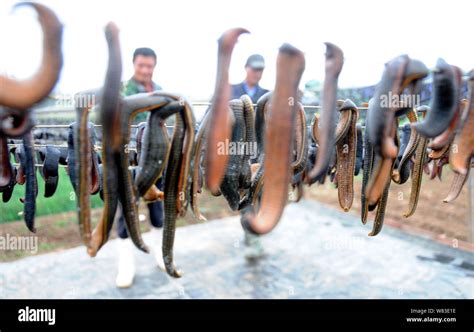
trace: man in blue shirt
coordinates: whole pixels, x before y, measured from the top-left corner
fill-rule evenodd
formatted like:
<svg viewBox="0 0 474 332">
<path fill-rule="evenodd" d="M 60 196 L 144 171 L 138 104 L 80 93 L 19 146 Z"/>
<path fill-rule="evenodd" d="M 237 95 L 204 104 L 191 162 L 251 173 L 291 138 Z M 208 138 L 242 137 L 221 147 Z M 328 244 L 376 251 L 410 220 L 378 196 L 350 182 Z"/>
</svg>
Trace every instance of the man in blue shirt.
<svg viewBox="0 0 474 332">
<path fill-rule="evenodd" d="M 254 54 L 249 57 L 245 65 L 246 77 L 244 81 L 239 84 L 233 85 L 231 87 L 231 99 L 238 99 L 243 95 L 247 95 L 251 98 L 253 103 L 255 104 L 261 96 L 262 96 L 269 91 L 259 86 L 259 83 L 262 77 L 265 66 L 264 57 L 258 54 Z M 263 256 L 264 250 L 259 237 L 244 230 L 245 257 L 249 260 L 255 260 Z"/>
<path fill-rule="evenodd" d="M 259 98 L 263 95 L 269 91 L 259 86 L 259 83 L 262 77 L 265 66 L 265 62 L 263 56 L 256 54 L 252 54 L 247 60 L 246 65 L 245 63 L 246 77 L 243 82 L 231 86 L 231 99 L 237 99 L 241 96 L 246 94 L 249 95 L 253 102 L 256 103 Z"/>
</svg>

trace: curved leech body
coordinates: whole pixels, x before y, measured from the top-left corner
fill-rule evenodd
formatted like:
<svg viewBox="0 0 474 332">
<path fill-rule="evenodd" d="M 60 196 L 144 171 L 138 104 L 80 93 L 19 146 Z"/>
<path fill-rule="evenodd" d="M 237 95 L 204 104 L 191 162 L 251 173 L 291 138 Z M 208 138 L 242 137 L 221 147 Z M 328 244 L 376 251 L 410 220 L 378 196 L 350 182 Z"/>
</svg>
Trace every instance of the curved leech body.
<svg viewBox="0 0 474 332">
<path fill-rule="evenodd" d="M 36 232 L 34 221 L 36 206 L 36 196 L 38 192 L 35 163 L 34 144 L 31 129 L 34 124 L 32 113 L 29 108 L 46 97 L 57 83 L 62 66 L 62 26 L 54 12 L 44 5 L 30 2 L 23 2 L 15 5 L 14 9 L 21 6 L 30 6 L 36 11 L 43 34 L 43 52 L 40 66 L 38 70 L 32 77 L 19 81 L 0 74 L 0 185 L 3 202 L 9 201 L 17 178 L 22 182 L 26 182 L 25 197 L 20 200 L 24 202 L 24 219 L 29 231 Z M 6 143 L 6 137 L 23 138 L 23 150 L 21 157 L 20 174 L 16 174 L 9 160 L 10 156 Z"/>
<path fill-rule="evenodd" d="M 399 150 L 395 151 L 395 157 L 391 157 L 385 158 L 375 152 L 374 148 L 374 158 L 372 171 L 373 173 L 367 184 L 366 191 L 366 196 L 368 200 L 369 210 L 378 204 L 383 194 L 388 183 L 390 183 L 392 173 L 398 151 Z M 397 131 L 397 120 L 392 125 L 392 131 L 391 135 L 394 142 L 396 141 Z M 391 143 L 395 146 L 395 143 Z"/>
<path fill-rule="evenodd" d="M 7 144 L 8 142 L 7 138 L 0 135 L 0 189 L 0 193 L 2 193 L 2 201 L 5 203 L 9 202 L 12 196 L 14 188 L 17 183 L 16 179 L 17 175 L 17 169 L 12 165 L 10 161 L 11 153 L 15 152 L 16 148 L 9 149 Z"/>
<path fill-rule="evenodd" d="M 146 123 L 139 125 L 136 136 L 137 160 L 137 166 L 134 181 L 139 196 L 142 196 L 146 202 L 152 202 L 164 199 L 164 193 L 159 190 L 155 184 L 157 180 L 161 177 L 166 165 L 169 154 L 170 140 L 167 133 L 165 119 L 158 115 L 160 111 L 152 111 L 148 118 Z"/>
<path fill-rule="evenodd" d="M 36 73 L 28 79 L 21 81 L 14 80 L 5 76 L 0 75 L 0 105 L 14 109 L 25 110 L 47 96 L 53 88 L 59 77 L 63 62 L 61 49 L 62 45 L 62 30 L 63 26 L 55 14 L 47 7 L 38 3 L 26 2 L 22 2 L 15 5 L 14 8 L 22 6 L 30 6 L 37 12 L 39 22 L 43 32 L 43 53 L 40 67 Z"/>
<path fill-rule="evenodd" d="M 187 172 L 187 167 L 182 164 L 190 162 L 192 145 L 188 144 L 194 140 L 194 118 L 188 103 L 183 107 L 180 102 L 178 112 L 176 118 L 171 146 L 171 150 L 167 161 L 165 177 L 165 193 L 164 198 L 165 216 L 162 251 L 167 273 L 175 277 L 180 277 L 181 273 L 176 268 L 173 261 L 173 251 L 176 217 L 180 212 L 178 202 L 182 201 L 181 196 L 183 190 L 187 190 L 187 181 L 182 180 L 187 178 L 187 174 L 182 174 L 183 171 Z M 182 189 L 179 185 L 186 185 Z M 164 93 L 168 96 L 174 96 Z M 176 100 L 180 99 L 176 96 Z"/>
<path fill-rule="evenodd" d="M 403 184 L 408 180 L 410 173 L 410 161 L 416 150 L 420 140 L 420 138 L 416 131 L 412 129 L 410 132 L 410 137 L 402 156 L 400 161 L 397 166 L 392 173 L 392 179 L 395 183 L 399 184 Z M 406 114 L 411 124 L 418 121 L 418 117 L 415 110 L 412 110 Z"/>
<path fill-rule="evenodd" d="M 257 200 L 260 196 L 263 187 L 265 150 L 265 141 L 266 121 L 272 100 L 273 92 L 269 91 L 258 99 L 255 111 L 255 134 L 257 149 L 257 156 L 251 159 L 251 182 L 250 187 L 246 194 L 239 203 L 239 210 L 247 209 L 247 210 L 256 208 Z"/>
<path fill-rule="evenodd" d="M 72 187 L 77 194 L 77 188 L 76 190 L 77 185 L 76 164 L 76 155 L 74 139 L 74 128 L 76 125 L 75 121 L 69 125 L 68 129 L 67 144 L 68 148 L 67 149 L 67 171 Z"/>
<path fill-rule="evenodd" d="M 240 202 L 238 209 L 240 210 L 244 209 L 248 210 L 256 208 L 263 188 L 264 178 L 264 147 L 265 141 L 264 137 L 265 131 L 265 123 L 271 103 L 271 98 L 274 92 L 269 92 L 258 99 L 257 103 L 255 121 L 255 133 L 258 153 L 258 157 L 252 160 L 256 162 L 251 165 L 252 180 L 249 189 Z M 293 201 L 298 202 L 302 197 L 303 172 L 307 166 L 308 154 L 308 148 L 306 118 L 303 105 L 298 101 L 295 110 L 296 113 L 293 139 L 294 147 L 290 160 L 292 160 L 291 165 L 292 180 L 290 185 L 297 190 L 297 198 Z M 246 127 L 251 129 L 251 126 Z"/>
<path fill-rule="evenodd" d="M 367 134 L 376 154 L 381 154 L 382 146 L 385 136 L 385 127 L 392 125 L 387 118 L 389 113 L 392 111 L 388 104 L 382 102 L 389 95 L 399 95 L 404 73 L 409 61 L 408 55 L 402 55 L 395 58 L 385 64 L 385 68 L 381 79 L 376 88 L 372 102 L 369 103 L 369 107 L 367 113 L 366 136 Z M 393 119 L 394 115 L 390 118 Z"/>
<path fill-rule="evenodd" d="M 447 129 L 439 135 L 430 140 L 428 147 L 434 151 L 438 151 L 443 149 L 447 146 L 452 143 L 453 140 L 459 125 L 460 125 L 461 119 L 463 115 L 467 111 L 468 103 L 468 99 L 462 99 L 459 104 L 455 113 Z"/>
<path fill-rule="evenodd" d="M 190 172 L 191 162 L 193 155 L 195 136 L 195 119 L 191 103 L 182 96 L 176 94 L 160 91 L 155 91 L 153 96 L 159 96 L 173 100 L 172 101 L 172 105 L 178 104 L 182 107 L 176 115 L 177 120 L 180 116 L 184 122 L 184 129 L 185 133 L 181 151 L 182 158 L 179 169 L 180 173 L 178 184 L 177 211 L 179 217 L 185 217 L 190 198 L 190 193 L 188 189 L 192 180 L 190 178 Z M 175 108 L 171 107 L 168 111 L 175 112 Z"/>
<path fill-rule="evenodd" d="M 288 100 L 296 100 L 297 88 L 306 64 L 302 52 L 288 44 L 284 44 L 280 49 L 277 61 L 277 78 L 274 92 L 273 92 L 270 110 L 265 126 L 265 150 L 264 165 L 266 186 L 263 192 L 260 209 L 256 215 L 250 207 L 242 212 L 241 222 L 244 228 L 256 234 L 264 234 L 270 232 L 277 224 L 283 211 L 288 195 L 288 186 L 290 182 L 291 160 L 291 152 L 292 146 L 287 142 L 292 142 L 293 128 L 295 113 L 295 104 L 289 104 Z"/>
<path fill-rule="evenodd" d="M 415 156 L 415 160 L 411 176 L 412 180 L 412 184 L 411 188 L 409 206 L 407 212 L 404 213 L 404 217 L 408 217 L 414 214 L 418 203 L 422 180 L 423 172 L 423 167 L 425 163 L 426 157 L 427 138 L 422 136 L 419 139 L 418 145 L 416 148 Z M 421 106 L 417 108 L 417 111 L 423 110 L 424 114 L 429 113 L 429 108 Z M 415 132 L 416 131 L 416 127 L 414 127 Z"/>
<path fill-rule="evenodd" d="M 99 169 L 99 158 L 95 149 L 96 141 L 97 137 L 94 125 L 89 127 L 90 149 L 89 156 L 91 165 L 90 172 L 91 181 L 90 186 L 90 194 L 93 195 L 97 194 L 100 191 L 101 185 Z"/>
<path fill-rule="evenodd" d="M 377 206 L 376 216 L 375 217 L 372 231 L 367 235 L 371 236 L 375 236 L 379 234 L 382 229 L 385 215 L 386 207 L 388 201 L 388 197 L 390 185 L 390 179 L 387 183 L 381 196 L 381 198 Z"/>
<path fill-rule="evenodd" d="M 103 217 L 94 231 L 90 247 L 88 251 L 91 256 L 95 255 L 97 251 L 107 240 L 113 221 L 118 202 L 122 203 L 122 208 L 127 229 L 135 245 L 143 251 L 148 252 L 148 248 L 143 241 L 139 228 L 135 189 L 129 168 L 129 157 L 127 149 L 127 145 L 130 138 L 130 121 L 138 112 L 153 111 L 157 112 L 161 108 L 160 115 L 170 115 L 177 112 L 177 106 L 166 109 L 167 104 L 172 100 L 181 102 L 183 98 L 163 92 L 156 92 L 131 96 L 123 99 L 119 96 L 120 87 L 121 65 L 120 50 L 118 42 L 118 30 L 113 24 L 109 24 L 106 29 L 106 34 L 109 46 L 109 64 L 104 91 L 102 95 L 101 108 L 101 116 L 103 128 L 103 148 L 102 161 L 104 209 Z M 183 160 L 189 161 L 189 150 L 193 146 L 189 143 L 189 139 L 193 140 L 193 129 L 186 132 L 185 146 L 189 149 L 184 153 Z M 185 102 L 184 113 L 187 123 L 191 123 L 190 127 L 194 127 L 194 118 L 189 119 L 190 113 L 189 106 Z M 184 208 L 179 205 L 181 201 L 177 200 L 177 208 L 180 213 L 184 213 Z M 158 168 L 157 175 L 150 177 L 155 180 L 159 177 L 160 166 Z M 184 186 L 188 183 L 180 178 L 180 185 Z M 148 156 L 143 156 L 142 161 L 146 164 Z M 181 172 L 188 170 L 186 166 Z"/>
<path fill-rule="evenodd" d="M 366 195 L 366 191 L 367 185 L 371 176 L 372 176 L 374 160 L 374 150 L 369 138 L 369 135 L 366 133 L 364 136 L 364 152 L 363 165 L 362 170 L 363 168 L 363 174 L 361 192 L 361 222 L 366 225 L 367 221 L 369 209 L 369 205 L 368 200 Z M 366 132 L 368 126 L 369 126 L 367 118 L 365 119 Z M 373 210 L 373 207 L 370 208 Z"/>
<path fill-rule="evenodd" d="M 235 146 L 234 152 L 230 154 L 229 161 L 224 178 L 221 184 L 220 190 L 233 211 L 239 209 L 241 198 L 241 191 L 247 191 L 251 186 L 251 179 L 252 175 L 250 161 L 251 155 L 255 156 L 255 125 L 253 105 L 251 99 L 246 94 L 239 99 L 229 101 L 229 107 L 233 114 L 234 122 L 232 128 L 232 138 L 230 143 Z"/>
<path fill-rule="evenodd" d="M 458 173 L 454 173 L 450 188 L 447 195 L 443 200 L 444 203 L 449 203 L 453 201 L 457 198 L 458 198 L 461 192 L 463 187 L 467 180 L 469 176 L 470 170 L 470 165 L 468 165 L 467 168 L 468 170 L 466 174 Z"/>
<path fill-rule="evenodd" d="M 119 178 L 119 173 L 121 142 L 121 125 L 120 96 L 122 69 L 122 65 L 117 25 L 110 23 L 106 27 L 105 32 L 108 45 L 109 55 L 109 59 L 100 108 L 99 117 L 102 124 L 102 154 L 103 192 L 104 204 L 102 216 L 98 224 L 92 233 L 87 251 L 90 256 L 94 257 L 102 246 L 107 242 L 114 220 L 118 205 L 119 180 L 125 180 Z"/>
<path fill-rule="evenodd" d="M 375 206 L 380 200 L 385 190 L 386 184 L 391 177 L 394 164 L 398 154 L 398 148 L 396 145 L 397 123 L 396 116 L 406 113 L 409 110 L 406 105 L 395 103 L 394 105 L 386 100 L 387 96 L 400 96 L 406 87 L 408 88 L 418 96 L 420 89 L 419 81 L 426 76 L 428 71 L 425 65 L 419 61 L 410 59 L 407 55 L 403 55 L 394 59 L 387 63 L 382 79 L 377 88 L 375 93 L 374 100 L 369 106 L 367 117 L 367 133 L 374 149 L 374 157 L 373 174 L 367 184 L 365 191 L 369 206 Z"/>
<path fill-rule="evenodd" d="M 0 135 L 0 193 L 11 184 L 14 178 L 14 174 L 13 167 L 10 162 L 10 152 L 8 148 L 7 141 L 6 137 Z"/>
<path fill-rule="evenodd" d="M 243 95 L 240 99 L 243 103 L 243 107 L 245 127 L 245 149 L 242 160 L 242 168 L 240 176 L 240 188 L 244 189 L 248 189 L 251 184 L 251 178 L 252 174 L 251 169 L 251 156 L 255 158 L 258 153 L 256 145 L 255 128 L 255 113 L 253 105 L 251 98 L 247 95 Z"/>
<path fill-rule="evenodd" d="M 267 114 L 269 109 L 271 105 L 271 100 L 274 93 L 270 91 L 263 95 L 257 102 L 255 113 L 255 134 L 257 146 L 258 153 L 258 157 L 254 161 L 259 162 L 257 163 L 263 164 L 264 157 L 265 151 L 265 132 L 266 128 L 265 123 Z"/>
<path fill-rule="evenodd" d="M 377 208 L 375 218 L 373 224 L 372 231 L 367 235 L 371 236 L 375 236 L 379 234 L 382 229 L 385 216 L 386 207 L 388 202 L 388 196 L 391 183 L 391 179 L 392 178 L 388 177 L 382 192 L 379 202 L 375 205 L 370 206 L 370 202 L 368 202 L 370 210 Z M 398 148 L 400 143 L 399 142 L 398 134 L 396 132 L 396 126 L 394 126 L 395 135 L 393 139 L 395 147 Z M 392 162 L 391 166 L 390 173 L 393 171 L 394 163 Z M 398 150 L 397 153 L 398 155 Z"/>
<path fill-rule="evenodd" d="M 366 196 L 366 189 L 369 179 L 372 174 L 373 163 L 374 155 L 374 151 L 371 143 L 367 134 L 367 132 L 364 136 L 364 149 L 363 168 L 362 166 L 363 174 L 361 192 L 361 221 L 364 225 L 367 223 L 369 208 L 368 200 Z M 367 117 L 365 123 L 367 131 Z"/>
<path fill-rule="evenodd" d="M 229 161 L 227 165 L 225 173 L 220 186 L 220 191 L 228 203 L 232 210 L 237 210 L 240 202 L 240 195 L 239 191 L 240 187 L 240 180 L 243 164 L 242 165 L 244 151 L 241 147 L 245 140 L 246 133 L 246 129 L 244 117 L 244 106 L 242 100 L 238 99 L 229 101 L 229 107 L 234 116 L 234 123 L 232 129 L 231 139 L 225 142 L 225 147 L 230 146 L 228 151 L 221 151 L 221 152 L 229 155 Z"/>
<path fill-rule="evenodd" d="M 348 100 L 337 100 L 336 105 L 340 113 L 334 132 L 334 139 L 336 150 L 337 152 L 337 146 L 347 135 L 353 123 L 353 117 L 356 117 L 354 121 L 357 121 L 357 114 L 353 114 L 353 109 L 357 109 L 355 105 L 351 100 L 347 99 Z M 317 113 L 315 113 L 311 125 L 311 135 L 314 142 L 318 144 L 318 149 L 319 151 L 319 146 L 322 135 L 321 130 L 321 124 L 320 120 L 321 116 Z M 335 164 L 337 161 L 335 157 L 337 153 L 332 153 L 328 166 L 328 173 L 332 174 L 331 180 L 337 181 L 336 174 L 334 171 Z M 317 178 L 310 179 L 308 175 L 307 181 L 309 185 L 317 181 Z M 322 183 L 325 177 L 321 177 Z"/>
<path fill-rule="evenodd" d="M 8 203 L 10 200 L 12 196 L 14 189 L 15 185 L 17 184 L 15 178 L 16 180 L 16 172 L 17 172 L 16 168 L 13 168 L 13 176 L 12 180 L 9 185 L 8 185 L 1 190 L 2 196 L 2 200 L 4 203 Z"/>
<path fill-rule="evenodd" d="M 400 147 L 399 152 L 397 156 L 397 160 L 396 165 L 398 168 L 398 165 L 402 158 L 405 152 L 408 145 L 411 134 L 411 128 L 410 124 L 406 124 L 399 128 L 400 143 Z"/>
<path fill-rule="evenodd" d="M 143 132 L 143 136 L 140 143 L 137 142 L 137 151 L 139 148 L 139 157 L 137 173 L 134 181 L 138 191 L 138 196 L 144 196 L 155 184 L 157 180 L 161 177 L 166 165 L 168 158 L 170 145 L 165 122 L 168 117 L 178 112 L 182 107 L 176 102 L 172 102 L 171 99 L 160 96 L 155 96 L 155 93 L 130 96 L 124 99 L 124 109 L 129 118 L 124 125 L 124 130 L 130 126 L 133 117 L 142 112 L 150 112 L 147 120 L 147 124 Z M 125 138 L 124 143 L 128 141 Z"/>
<path fill-rule="evenodd" d="M 355 165 L 354 176 L 358 176 L 363 165 L 363 134 L 362 127 L 360 124 L 356 124 L 356 141 L 357 146 L 356 153 L 356 160 Z"/>
<path fill-rule="evenodd" d="M 302 104 L 298 101 L 296 109 L 297 114 L 296 115 L 294 141 L 294 161 L 292 161 L 291 168 L 293 172 L 293 177 L 297 176 L 303 171 L 304 171 L 307 164 L 308 154 L 308 143 L 307 130 L 306 117 L 304 109 Z M 300 183 L 301 179 L 297 182 Z"/>
<path fill-rule="evenodd" d="M 438 150 L 433 150 L 433 149 L 429 152 L 428 157 L 432 160 L 438 160 L 446 156 L 449 156 L 449 152 L 451 148 L 451 143 L 450 143 Z"/>
<path fill-rule="evenodd" d="M 33 137 L 31 131 L 23 136 L 23 146 L 24 150 L 23 157 L 21 161 L 25 176 L 26 183 L 25 186 L 25 197 L 23 201 L 24 205 L 24 220 L 28 229 L 35 234 L 36 230 L 34 222 L 36 208 L 36 197 L 38 193 L 38 185 L 36 176 L 34 144 Z"/>
<path fill-rule="evenodd" d="M 177 278 L 182 276 L 182 274 L 176 267 L 174 263 L 173 249 L 175 236 L 177 209 L 178 211 L 177 203 L 179 192 L 179 182 L 181 163 L 183 162 L 181 154 L 183 147 L 183 143 L 185 135 L 185 123 L 183 115 L 181 111 L 176 118 L 171 147 L 170 155 L 165 175 L 165 183 L 164 190 L 165 194 L 164 203 L 165 215 L 163 237 L 162 252 L 166 270 L 169 275 Z"/>
<path fill-rule="evenodd" d="M 440 181 L 442 180 L 442 175 L 443 167 L 447 164 L 449 163 L 449 149 L 442 157 L 438 159 L 434 159 L 430 157 L 431 153 L 428 153 L 428 160 L 429 160 L 433 163 L 430 176 L 430 180 L 434 180 L 437 176 Z"/>
<path fill-rule="evenodd" d="M 296 112 L 294 136 L 292 156 L 291 170 L 292 172 L 291 186 L 293 190 L 292 194 L 292 198 L 296 191 L 296 197 L 290 201 L 298 202 L 303 198 L 304 192 L 304 175 L 308 162 L 308 154 L 309 148 L 307 128 L 306 117 L 303 105 L 299 101 L 297 104 Z"/>
<path fill-rule="evenodd" d="M 229 70 L 230 63 L 233 50 L 239 36 L 244 33 L 248 33 L 246 29 L 237 28 L 226 31 L 220 38 L 218 42 L 218 61 L 216 83 L 212 104 L 210 110 L 211 116 L 210 116 L 206 142 L 207 144 L 205 158 L 206 180 L 207 187 L 214 193 L 217 193 L 225 173 L 229 157 L 227 154 L 218 154 L 219 145 L 230 139 L 231 135 L 231 122 L 228 110 L 228 101 L 230 97 Z"/>
<path fill-rule="evenodd" d="M 357 134 L 356 125 L 358 117 L 358 111 L 356 105 L 349 100 L 346 100 L 341 108 L 341 112 L 351 113 L 350 122 L 347 130 L 340 140 L 336 139 L 336 151 L 337 155 L 336 162 L 336 171 L 338 195 L 339 204 L 344 211 L 348 212 L 352 206 L 354 195 L 354 188 L 353 184 L 354 178 L 356 160 L 357 138 Z"/>
<path fill-rule="evenodd" d="M 120 104 L 121 110 L 121 149 L 117 152 L 115 157 L 117 163 L 119 188 L 118 193 L 118 199 L 122 205 L 122 209 L 125 222 L 130 237 L 137 248 L 145 252 L 150 252 L 142 238 L 138 218 L 138 211 L 136 191 L 129 167 L 130 163 L 128 152 L 127 145 L 130 140 L 130 126 L 133 119 L 138 113 L 158 109 L 168 104 L 170 102 L 160 96 L 156 97 L 152 94 L 142 94 L 130 96 L 122 99 Z M 151 182 L 150 186 L 155 184 Z M 137 174 L 136 178 L 140 177 Z"/>
<path fill-rule="evenodd" d="M 53 196 L 57 188 L 59 180 L 59 176 L 58 172 L 60 155 L 60 150 L 55 147 L 49 145 L 39 151 L 38 150 L 39 161 L 43 164 L 40 172 L 45 182 L 45 186 L 44 197 L 48 198 L 49 197 Z"/>
<path fill-rule="evenodd" d="M 335 144 L 338 144 L 343 139 L 347 136 L 347 134 L 351 128 L 354 116 L 353 111 L 357 109 L 356 105 L 349 99 L 343 100 L 337 100 L 337 107 L 340 113 L 339 119 L 336 125 L 335 134 Z M 318 136 L 322 136 L 319 133 Z"/>
<path fill-rule="evenodd" d="M 5 203 L 11 199 L 14 187 L 17 184 L 23 185 L 25 182 L 25 175 L 21 160 L 24 160 L 24 149 L 22 145 L 10 149 L 8 146 L 9 138 L 23 138 L 25 134 L 29 133 L 34 124 L 32 120 L 31 111 L 29 110 L 20 110 L 7 108 L 0 106 L 0 193 L 2 193 L 2 201 Z M 13 153 L 16 162 L 20 163 L 18 170 L 11 164 L 10 157 L 10 153 Z M 24 197 L 19 200 L 24 202 Z"/>
<path fill-rule="evenodd" d="M 140 122 L 137 127 L 136 134 L 135 132 L 135 137 L 137 153 L 137 165 L 138 165 L 141 154 L 143 142 L 143 137 L 145 130 L 147 126 L 147 122 Z"/>
<path fill-rule="evenodd" d="M 194 148 L 195 132 L 195 120 L 190 103 L 181 96 L 160 91 L 155 91 L 154 96 L 171 99 L 173 104 L 168 111 L 172 112 L 176 114 L 176 118 L 170 150 L 165 172 L 164 197 L 164 207 L 165 213 L 162 248 L 163 257 L 167 273 L 171 276 L 176 277 L 180 277 L 181 273 L 176 269 L 173 258 L 173 252 L 176 224 L 176 217 L 185 215 L 189 193 L 188 189 L 189 181 L 188 175 Z M 179 111 L 176 113 L 176 107 Z"/>
<path fill-rule="evenodd" d="M 392 131 L 392 125 L 395 118 L 409 110 L 409 108 L 401 102 L 404 89 L 408 87 L 413 93 L 418 94 L 420 89 L 419 82 L 428 75 L 428 70 L 424 64 L 419 61 L 411 59 L 406 55 L 401 55 L 386 63 L 384 72 L 375 92 L 372 103 L 370 103 L 367 115 L 370 129 L 367 132 L 374 147 L 376 154 L 380 154 L 384 157 L 395 157 L 396 148 L 393 143 L 391 135 Z M 392 99 L 399 100 L 395 104 Z"/>
<path fill-rule="evenodd" d="M 458 108 L 461 80 L 461 73 L 459 68 L 450 65 L 441 58 L 437 61 L 433 79 L 433 94 L 432 101 L 430 105 L 430 110 L 423 121 L 413 124 L 413 126 L 421 136 L 429 138 L 435 137 L 441 134 L 448 128 L 450 123 L 454 117 Z"/>
<path fill-rule="evenodd" d="M 371 204 L 367 195 L 367 187 L 371 178 L 374 173 L 374 166 L 376 163 L 376 158 L 380 158 L 376 154 L 369 137 L 366 132 L 364 136 L 364 151 L 362 184 L 361 197 L 361 220 L 363 224 L 367 224 L 368 212 L 377 209 L 372 229 L 368 236 L 374 236 L 380 233 L 382 229 L 390 186 L 391 181 L 390 176 L 384 184 L 382 193 L 379 201 L 375 204 Z M 394 123 L 393 129 L 394 131 L 394 145 L 399 146 L 398 136 L 396 133 L 396 127 Z M 366 130 L 370 123 L 366 117 Z M 394 162 L 391 165 L 393 170 Z"/>
<path fill-rule="evenodd" d="M 92 105 L 83 106 L 79 104 L 81 98 L 86 96 L 86 93 L 76 94 L 76 122 L 69 125 L 68 148 L 68 166 L 70 178 L 77 197 L 79 229 L 82 241 L 86 248 L 90 246 L 92 231 L 90 211 L 90 195 L 97 193 L 100 189 L 100 180 L 98 158 L 94 148 L 96 137 L 95 128 L 93 123 L 88 121 L 88 115 Z"/>
<path fill-rule="evenodd" d="M 330 43 L 326 43 L 325 78 L 322 93 L 322 109 L 320 121 L 320 136 L 318 140 L 319 145 L 316 162 L 313 168 L 308 174 L 308 183 L 313 183 L 319 176 L 324 176 L 327 172 L 332 155 L 335 143 L 336 117 L 337 106 L 336 105 L 336 98 L 338 78 L 343 66 L 343 53 L 341 49 L 335 45 Z"/>
<path fill-rule="evenodd" d="M 453 146 L 451 149 L 449 159 L 453 171 L 463 174 L 467 174 L 468 170 L 469 162 L 474 155 L 474 69 L 469 74 L 469 79 L 468 83 L 469 89 L 469 105 L 464 113 L 462 117 L 459 131 L 456 135 L 453 142 Z"/>
</svg>

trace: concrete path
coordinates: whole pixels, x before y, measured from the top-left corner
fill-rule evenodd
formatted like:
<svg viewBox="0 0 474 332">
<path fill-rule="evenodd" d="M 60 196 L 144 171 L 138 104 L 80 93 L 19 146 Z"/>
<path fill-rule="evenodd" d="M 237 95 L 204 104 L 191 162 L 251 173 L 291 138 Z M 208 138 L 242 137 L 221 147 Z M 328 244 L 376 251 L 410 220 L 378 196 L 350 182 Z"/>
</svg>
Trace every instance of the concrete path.
<svg viewBox="0 0 474 332">
<path fill-rule="evenodd" d="M 313 201 L 303 201 L 297 204 L 288 205 L 279 226 L 270 234 L 262 238 L 266 255 L 257 262 L 248 262 L 244 257 L 243 233 L 238 218 L 233 217 L 178 229 L 175 244 L 175 261 L 185 275 L 180 279 L 170 278 L 156 267 L 152 256 L 136 251 L 137 271 L 134 287 L 124 290 L 115 289 L 114 282 L 116 267 L 116 240 L 109 242 L 94 259 L 88 257 L 83 247 L 32 257 L 9 263 L 0 263 L 0 298 L 283 298 L 474 298 L 474 259 L 473 254 L 436 243 L 430 240 L 408 235 L 398 230 L 385 227 L 379 236 L 372 238 L 367 236 L 371 225 L 363 226 L 358 219 Z M 144 234 L 145 241 L 149 240 L 148 234 Z"/>
</svg>

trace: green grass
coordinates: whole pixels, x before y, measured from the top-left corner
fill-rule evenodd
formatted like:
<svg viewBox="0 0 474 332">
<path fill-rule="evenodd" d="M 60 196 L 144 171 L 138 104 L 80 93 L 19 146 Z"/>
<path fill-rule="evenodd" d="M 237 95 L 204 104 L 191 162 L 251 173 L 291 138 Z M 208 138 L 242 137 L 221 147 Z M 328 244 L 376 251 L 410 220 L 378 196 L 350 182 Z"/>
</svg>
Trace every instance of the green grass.
<svg viewBox="0 0 474 332">
<path fill-rule="evenodd" d="M 39 173 L 37 172 L 38 183 L 39 191 L 36 202 L 36 216 L 41 216 L 76 210 L 76 198 L 69 177 L 66 172 L 65 168 L 60 167 L 59 172 L 59 181 L 57 189 L 54 195 L 49 198 L 44 198 L 44 182 Z M 8 203 L 4 203 L 0 200 L 0 224 L 3 223 L 22 220 L 23 205 L 19 199 L 24 196 L 25 185 L 16 185 L 12 197 Z M 103 206 L 98 194 L 91 197 L 91 208 Z"/>
</svg>

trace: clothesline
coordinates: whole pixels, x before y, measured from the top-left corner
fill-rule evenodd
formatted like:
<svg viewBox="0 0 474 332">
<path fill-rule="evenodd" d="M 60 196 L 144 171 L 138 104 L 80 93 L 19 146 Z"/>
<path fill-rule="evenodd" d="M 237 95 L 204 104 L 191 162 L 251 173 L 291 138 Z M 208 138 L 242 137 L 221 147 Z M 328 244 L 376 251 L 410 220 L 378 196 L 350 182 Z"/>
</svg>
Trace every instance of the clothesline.
<svg viewBox="0 0 474 332">
<path fill-rule="evenodd" d="M 128 166 L 129 170 L 132 170 L 137 168 L 140 166 Z M 58 164 L 58 167 L 66 168 L 69 166 L 67 165 Z M 11 165 L 15 167 L 17 167 L 21 166 L 20 164 L 16 163 L 12 163 Z M 34 167 L 45 167 L 41 164 L 35 164 Z"/>
<path fill-rule="evenodd" d="M 48 147 L 63 148 L 68 148 L 68 145 L 63 144 L 59 145 L 55 144 L 34 144 L 33 147 L 36 148 L 44 148 Z M 23 146 L 23 144 L 21 143 L 9 143 L 8 146 L 11 147 L 16 147 Z M 93 149 L 97 151 L 102 149 L 102 146 L 100 145 L 95 145 Z M 135 148 L 128 148 L 128 151 L 135 151 L 136 153 L 137 149 Z"/>
</svg>

